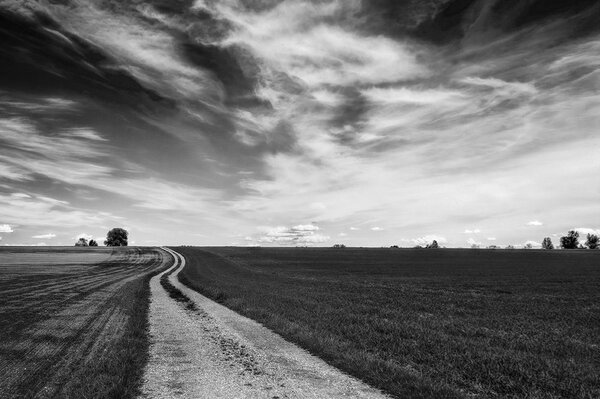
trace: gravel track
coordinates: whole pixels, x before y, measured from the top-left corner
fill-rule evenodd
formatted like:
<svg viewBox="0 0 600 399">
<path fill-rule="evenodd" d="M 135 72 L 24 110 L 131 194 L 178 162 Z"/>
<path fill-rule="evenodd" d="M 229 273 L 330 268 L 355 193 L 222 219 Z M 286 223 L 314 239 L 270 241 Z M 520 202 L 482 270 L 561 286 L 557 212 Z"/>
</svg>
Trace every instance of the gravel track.
<svg viewBox="0 0 600 399">
<path fill-rule="evenodd" d="M 143 398 L 356 398 L 388 398 L 379 391 L 329 365 L 252 320 L 242 316 L 179 283 L 177 275 L 185 265 L 185 259 L 173 250 L 162 248 L 175 258 L 174 267 L 151 279 L 150 332 L 151 336 L 150 359 L 145 372 L 142 393 Z"/>
</svg>

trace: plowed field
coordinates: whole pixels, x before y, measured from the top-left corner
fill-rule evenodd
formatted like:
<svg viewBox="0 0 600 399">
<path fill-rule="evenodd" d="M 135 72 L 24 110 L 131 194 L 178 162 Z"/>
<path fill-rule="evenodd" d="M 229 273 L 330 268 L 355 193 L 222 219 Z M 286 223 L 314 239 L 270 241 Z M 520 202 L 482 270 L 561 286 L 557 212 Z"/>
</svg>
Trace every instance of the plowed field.
<svg viewBox="0 0 600 399">
<path fill-rule="evenodd" d="M 90 249 L 68 248 L 37 249 L 31 248 L 0 248 L 0 390 L 3 398 L 132 397 L 137 394 L 143 366 L 148 356 L 147 315 L 150 277 L 169 265 L 171 258 L 163 250 L 131 247 L 115 249 L 105 248 Z"/>
</svg>

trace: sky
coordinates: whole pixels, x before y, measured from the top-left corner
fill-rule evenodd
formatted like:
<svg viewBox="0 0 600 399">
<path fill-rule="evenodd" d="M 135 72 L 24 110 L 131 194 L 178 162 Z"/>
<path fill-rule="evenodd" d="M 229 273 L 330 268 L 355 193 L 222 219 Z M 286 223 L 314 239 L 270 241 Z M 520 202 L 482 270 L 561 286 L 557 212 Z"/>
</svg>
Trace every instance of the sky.
<svg viewBox="0 0 600 399">
<path fill-rule="evenodd" d="M 102 242 L 111 227 L 126 227 L 132 245 L 192 245 L 333 246 L 416 246 L 435 240 L 447 247 L 538 244 L 548 235 L 556 243 L 571 228 L 586 234 L 600 232 L 600 4 L 596 1 L 500 0 L 246 0 L 64 0 L 58 1 L 0 0 L 0 245 L 71 245 L 81 236 Z"/>
</svg>

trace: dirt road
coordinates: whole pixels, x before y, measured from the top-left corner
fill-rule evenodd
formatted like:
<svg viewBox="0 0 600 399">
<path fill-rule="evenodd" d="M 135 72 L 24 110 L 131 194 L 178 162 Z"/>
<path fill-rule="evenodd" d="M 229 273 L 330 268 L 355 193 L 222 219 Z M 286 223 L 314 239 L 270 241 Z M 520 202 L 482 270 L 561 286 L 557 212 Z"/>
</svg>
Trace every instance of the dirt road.
<svg viewBox="0 0 600 399">
<path fill-rule="evenodd" d="M 212 301 L 178 282 L 177 274 L 185 264 L 185 259 L 177 253 L 165 248 L 176 260 L 173 267 L 151 280 L 150 330 L 151 336 L 150 360 L 145 372 L 142 397 L 147 398 L 380 398 L 387 397 L 373 388 L 341 372 L 258 324 Z"/>
</svg>

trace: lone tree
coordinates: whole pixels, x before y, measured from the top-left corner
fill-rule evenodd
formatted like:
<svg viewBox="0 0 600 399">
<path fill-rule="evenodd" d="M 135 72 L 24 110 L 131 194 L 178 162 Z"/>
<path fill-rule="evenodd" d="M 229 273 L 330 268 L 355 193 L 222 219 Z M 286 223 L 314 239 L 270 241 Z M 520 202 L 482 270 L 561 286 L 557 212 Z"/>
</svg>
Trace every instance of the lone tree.
<svg viewBox="0 0 600 399">
<path fill-rule="evenodd" d="M 542 249 L 549 250 L 555 249 L 554 248 L 554 246 L 550 238 L 551 237 L 545 237 L 542 242 Z"/>
<path fill-rule="evenodd" d="M 590 249 L 597 249 L 599 246 L 599 238 L 597 235 L 593 234 L 587 234 L 586 246 Z"/>
<path fill-rule="evenodd" d="M 88 246 L 88 240 L 82 237 L 78 239 L 78 240 L 75 244 L 76 247 L 83 247 Z"/>
<path fill-rule="evenodd" d="M 435 240 L 433 240 L 432 243 L 427 245 L 426 248 L 431 249 L 438 249 L 439 247 L 438 242 Z"/>
<path fill-rule="evenodd" d="M 579 244 L 578 239 L 580 234 L 576 231 L 572 230 L 568 232 L 567 236 L 565 236 L 561 237 L 560 241 L 561 243 L 561 247 L 565 249 L 577 249 Z"/>
<path fill-rule="evenodd" d="M 90 240 L 88 245 L 91 247 L 97 247 L 98 245 L 98 243 L 93 239 Z"/>
<path fill-rule="evenodd" d="M 107 237 L 104 243 L 107 246 L 128 246 L 128 233 L 125 229 L 119 228 L 113 228 L 107 233 Z"/>
</svg>

